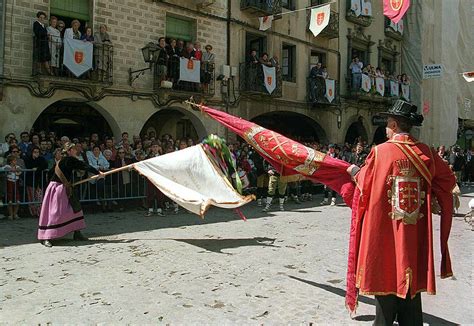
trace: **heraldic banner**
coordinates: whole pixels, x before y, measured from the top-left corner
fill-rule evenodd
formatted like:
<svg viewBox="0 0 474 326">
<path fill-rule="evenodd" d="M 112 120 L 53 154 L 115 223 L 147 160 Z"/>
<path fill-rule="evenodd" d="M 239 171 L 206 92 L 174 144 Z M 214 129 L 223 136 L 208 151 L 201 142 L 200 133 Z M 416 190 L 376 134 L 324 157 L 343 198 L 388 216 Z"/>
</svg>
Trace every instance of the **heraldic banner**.
<svg viewBox="0 0 474 326">
<path fill-rule="evenodd" d="M 311 9 L 311 17 L 310 24 L 309 28 L 315 37 L 328 25 L 330 16 L 330 6 L 328 3 L 327 5 L 320 7 Z"/>
<path fill-rule="evenodd" d="M 64 64 L 77 78 L 89 70 L 93 68 L 93 44 L 89 42 L 86 42 L 78 40 L 65 38 L 64 41 Z"/>
<path fill-rule="evenodd" d="M 262 66 L 264 74 L 264 83 L 267 90 L 269 94 L 272 94 L 276 87 L 276 68 L 274 67 L 269 67 L 262 64 Z"/>
<path fill-rule="evenodd" d="M 211 205 L 223 208 L 237 208 L 251 201 L 253 196 L 241 196 L 231 185 L 221 171 L 216 168 L 205 152 L 201 144 L 181 150 L 133 164 L 133 168 L 143 175 L 149 180 L 166 196 L 181 206 L 194 213 L 203 216 L 204 214 Z"/>
<path fill-rule="evenodd" d="M 185 81 L 197 83 L 200 83 L 200 64 L 201 64 L 199 60 L 195 60 L 184 58 L 180 58 L 180 67 L 179 80 L 181 81 Z"/>
<path fill-rule="evenodd" d="M 335 97 L 335 81 L 331 79 L 327 79 L 325 80 L 326 88 L 326 93 L 325 95 L 330 104 L 331 104 Z"/>
<path fill-rule="evenodd" d="M 361 79 L 362 82 L 361 89 L 366 92 L 369 92 L 371 88 L 371 82 L 370 77 L 363 73 L 361 75 L 362 78 Z"/>
</svg>

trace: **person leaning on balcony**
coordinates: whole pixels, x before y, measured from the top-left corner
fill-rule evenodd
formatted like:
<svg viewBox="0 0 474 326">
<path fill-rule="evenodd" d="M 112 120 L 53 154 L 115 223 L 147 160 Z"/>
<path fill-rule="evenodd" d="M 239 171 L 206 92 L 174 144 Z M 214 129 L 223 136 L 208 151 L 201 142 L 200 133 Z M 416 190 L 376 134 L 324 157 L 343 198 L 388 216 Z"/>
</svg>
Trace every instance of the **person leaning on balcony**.
<svg viewBox="0 0 474 326">
<path fill-rule="evenodd" d="M 99 76 L 99 80 L 103 81 L 109 77 L 107 73 L 109 66 L 110 62 L 110 58 L 112 51 L 111 47 L 112 43 L 108 30 L 107 25 L 101 24 L 99 29 L 99 33 L 95 33 L 94 38 L 94 54 L 95 66 L 97 69 Z"/>
<path fill-rule="evenodd" d="M 311 68 L 309 76 L 310 90 L 310 99 L 311 101 L 315 101 L 320 95 L 321 97 L 321 88 L 322 88 L 320 84 L 321 83 L 320 79 L 323 78 L 322 64 L 319 61 L 316 65 Z"/>
<path fill-rule="evenodd" d="M 161 82 L 165 80 L 167 75 L 167 69 L 168 57 L 169 59 L 166 49 L 166 41 L 164 37 L 160 37 L 158 40 L 158 51 L 159 49 L 157 67 L 158 67 L 158 71 L 160 86 Z"/>
<path fill-rule="evenodd" d="M 48 32 L 45 25 L 46 14 L 40 10 L 36 15 L 37 19 L 33 24 L 33 30 L 35 38 L 34 51 L 34 55 L 35 63 L 37 66 L 37 71 L 40 75 L 43 68 L 47 74 L 52 74 L 49 63 L 51 56 L 49 47 L 48 36 Z"/>
<path fill-rule="evenodd" d="M 276 68 L 276 71 L 279 71 L 280 70 L 280 66 L 278 57 L 277 55 L 273 55 L 271 59 L 270 57 L 270 62 L 271 66 Z"/>
<path fill-rule="evenodd" d="M 81 38 L 81 32 L 79 31 L 80 23 L 77 19 L 74 19 L 71 23 L 71 27 L 66 29 L 65 31 L 64 38 L 67 39 L 73 39 L 80 40 Z"/>
<path fill-rule="evenodd" d="M 263 53 L 260 59 L 259 60 L 260 63 L 266 66 L 271 67 L 272 67 L 272 63 L 270 62 L 268 53 Z"/>
<path fill-rule="evenodd" d="M 82 40 L 86 42 L 90 42 L 93 43 L 94 41 L 94 36 L 92 34 L 92 28 L 90 27 L 86 27 L 85 35 L 84 33 L 81 37 L 81 41 Z"/>
<path fill-rule="evenodd" d="M 47 32 L 49 40 L 49 48 L 51 56 L 51 60 L 50 65 L 53 75 L 58 75 L 58 70 L 60 66 L 60 57 L 62 46 L 61 32 L 57 29 L 58 23 L 57 17 L 51 15 L 50 20 L 50 26 L 47 27 Z"/>
<path fill-rule="evenodd" d="M 179 59 L 181 51 L 177 48 L 177 43 L 176 39 L 171 38 L 173 39 L 170 39 L 169 44 L 166 48 L 167 54 L 169 59 L 168 62 L 168 78 L 171 82 L 175 83 L 179 78 L 179 63 L 180 63 Z"/>
<path fill-rule="evenodd" d="M 201 47 L 201 43 L 198 41 L 197 40 L 194 44 L 194 55 L 195 59 L 201 61 L 203 53 Z"/>
<path fill-rule="evenodd" d="M 352 77 L 352 89 L 358 91 L 361 87 L 361 81 L 362 77 L 361 76 L 363 65 L 363 64 L 356 55 L 352 61 L 349 67 L 351 71 Z"/>
<path fill-rule="evenodd" d="M 212 74 L 214 70 L 214 67 L 215 55 L 212 51 L 212 45 L 208 44 L 205 47 L 205 51 L 202 56 L 202 60 L 201 58 L 202 63 L 201 68 L 202 68 L 201 81 L 204 93 L 208 93 L 208 91 L 209 85 L 212 79 Z"/>
</svg>

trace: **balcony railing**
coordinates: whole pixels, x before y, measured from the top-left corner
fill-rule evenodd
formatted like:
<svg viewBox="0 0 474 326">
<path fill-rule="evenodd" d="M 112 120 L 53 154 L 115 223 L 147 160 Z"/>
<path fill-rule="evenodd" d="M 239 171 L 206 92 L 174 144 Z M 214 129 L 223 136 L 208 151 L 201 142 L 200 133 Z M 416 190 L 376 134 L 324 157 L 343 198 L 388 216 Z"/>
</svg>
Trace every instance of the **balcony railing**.
<svg viewBox="0 0 474 326">
<path fill-rule="evenodd" d="M 347 78 L 347 93 L 349 98 L 367 101 L 378 102 L 390 102 L 395 99 L 402 99 L 406 101 L 410 101 L 410 86 L 388 78 L 383 78 L 382 87 L 378 89 L 376 84 L 380 79 L 360 73 L 349 74 L 350 77 Z M 383 88 L 383 96 L 381 93 L 381 88 Z"/>
<path fill-rule="evenodd" d="M 398 24 L 391 24 L 391 20 L 386 17 L 385 18 L 385 35 L 394 39 L 400 41 L 403 39 L 403 35 L 398 29 Z"/>
<path fill-rule="evenodd" d="M 347 20 L 354 23 L 364 27 L 369 27 L 373 20 L 373 16 L 364 15 L 364 14 L 361 9 L 361 13 L 358 17 L 355 12 L 351 7 L 351 3 L 352 4 L 351 0 L 347 0 L 346 5 L 347 10 L 346 15 L 346 20 Z"/>
<path fill-rule="evenodd" d="M 50 40 L 40 40 L 34 37 L 33 40 L 33 59 L 32 72 L 33 76 L 46 76 L 50 78 L 58 78 L 74 80 L 80 80 L 111 84 L 113 81 L 113 55 L 114 49 L 113 45 L 106 43 L 93 43 L 93 68 L 82 75 L 78 77 L 72 74 L 64 64 L 64 47 L 62 39 Z"/>
<path fill-rule="evenodd" d="M 308 102 L 314 104 L 340 105 L 340 100 L 339 81 L 320 77 L 314 78 L 307 78 L 307 92 Z"/>
<path fill-rule="evenodd" d="M 263 69 L 261 64 L 240 63 L 239 70 L 239 74 L 240 78 L 239 83 L 239 89 L 241 93 L 245 93 L 250 94 L 268 96 L 272 97 L 277 98 L 282 96 L 282 79 L 281 70 L 276 69 L 276 83 L 275 88 L 271 94 L 270 94 L 265 86 L 264 79 L 264 74 Z"/>
<path fill-rule="evenodd" d="M 335 11 L 331 10 L 330 19 L 328 24 L 318 36 L 324 37 L 329 39 L 338 38 L 339 36 L 339 13 Z M 308 11 L 307 20 L 307 31 L 311 31 L 309 29 L 311 17 L 311 11 Z"/>
<path fill-rule="evenodd" d="M 184 81 L 180 79 L 180 57 L 172 57 L 164 62 L 158 62 L 154 67 L 154 90 L 162 90 L 171 89 L 175 91 L 186 93 L 198 93 L 211 96 L 215 94 L 215 64 L 212 62 L 201 62 L 199 74 L 200 83 L 194 82 Z"/>
<path fill-rule="evenodd" d="M 240 8 L 242 11 L 246 11 L 260 15 L 270 15 L 281 14 L 282 10 L 281 0 L 241 0 L 241 4 Z"/>
</svg>

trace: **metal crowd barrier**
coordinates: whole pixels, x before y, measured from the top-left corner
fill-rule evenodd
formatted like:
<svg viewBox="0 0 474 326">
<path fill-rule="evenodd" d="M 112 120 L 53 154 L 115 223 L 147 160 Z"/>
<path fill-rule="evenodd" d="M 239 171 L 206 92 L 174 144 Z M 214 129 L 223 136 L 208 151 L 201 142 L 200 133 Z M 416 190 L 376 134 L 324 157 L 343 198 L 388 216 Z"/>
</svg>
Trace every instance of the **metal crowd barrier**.
<svg viewBox="0 0 474 326">
<path fill-rule="evenodd" d="M 87 182 L 74 187 L 76 194 L 81 202 L 108 201 L 133 200 L 145 198 L 147 185 L 146 178 L 133 171 L 123 171 L 112 174 L 93 182 Z M 6 171 L 0 168 L 0 201 L 5 207 L 9 202 L 21 205 L 41 204 L 43 195 L 49 182 L 48 170 L 38 171 L 31 169 L 23 169 L 17 174 L 18 180 L 9 184 L 7 176 L 10 171 Z M 76 174 L 73 177 L 73 183 L 87 177 L 87 175 L 80 177 Z"/>
</svg>

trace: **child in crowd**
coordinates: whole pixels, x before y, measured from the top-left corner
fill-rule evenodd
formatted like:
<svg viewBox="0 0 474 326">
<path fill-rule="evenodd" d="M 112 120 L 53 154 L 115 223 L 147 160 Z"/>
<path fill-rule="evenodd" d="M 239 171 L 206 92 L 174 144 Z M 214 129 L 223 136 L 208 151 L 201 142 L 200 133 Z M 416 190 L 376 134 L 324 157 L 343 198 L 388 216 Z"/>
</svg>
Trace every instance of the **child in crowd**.
<svg viewBox="0 0 474 326">
<path fill-rule="evenodd" d="M 7 173 L 7 200 L 8 206 L 9 220 L 17 219 L 19 218 L 18 213 L 19 206 L 18 202 L 20 201 L 20 194 L 19 190 L 20 184 L 21 167 L 17 165 L 17 158 L 13 155 L 9 155 L 7 158 L 7 164 L 3 168 Z"/>
</svg>

